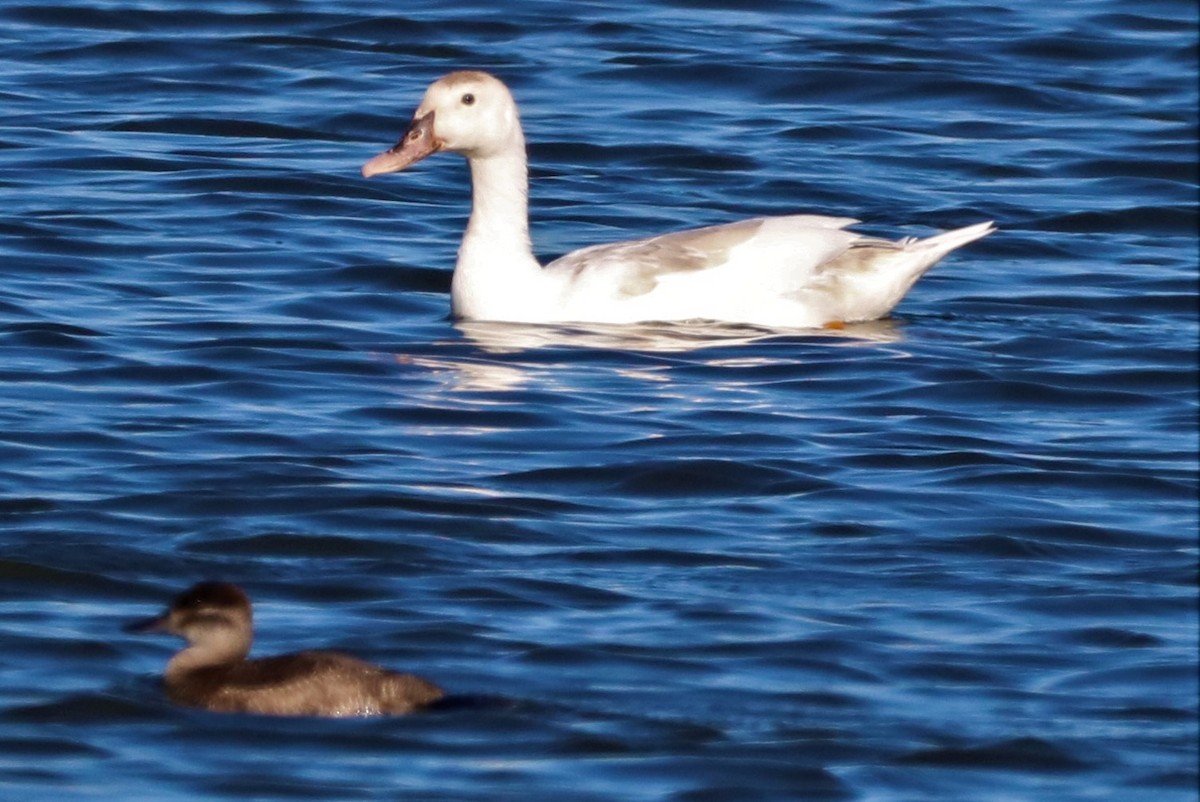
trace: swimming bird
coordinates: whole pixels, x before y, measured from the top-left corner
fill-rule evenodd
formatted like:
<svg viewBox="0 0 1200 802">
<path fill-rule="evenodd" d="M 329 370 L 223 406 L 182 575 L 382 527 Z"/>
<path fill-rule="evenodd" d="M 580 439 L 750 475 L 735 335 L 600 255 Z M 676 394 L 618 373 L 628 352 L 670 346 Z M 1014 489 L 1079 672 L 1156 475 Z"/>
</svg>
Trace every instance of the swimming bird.
<svg viewBox="0 0 1200 802">
<path fill-rule="evenodd" d="M 248 661 L 252 638 L 252 610 L 249 598 L 241 588 L 230 583 L 207 581 L 198 583 L 176 597 L 164 614 L 126 625 L 126 631 L 140 633 L 162 632 L 184 637 L 188 645 L 169 661 L 165 674 L 166 695 L 178 704 L 219 712 L 293 716 L 343 717 L 405 714 L 415 712 L 443 698 L 444 693 L 438 686 L 414 675 L 393 672 L 344 654 L 327 651 L 305 651 Z"/>
<path fill-rule="evenodd" d="M 473 203 L 452 279 L 451 312 L 458 319 L 542 323 L 617 323 L 703 319 L 786 328 L 810 328 L 876 319 L 887 315 L 925 271 L 948 253 L 995 230 L 988 221 L 923 239 L 884 240 L 844 230 L 858 220 L 814 215 L 762 217 L 628 241 L 582 248 L 542 267 L 533 253 L 529 234 L 527 155 L 518 108 L 509 89 L 498 78 L 480 71 L 458 71 L 431 83 L 398 144 L 363 164 L 364 177 L 399 171 L 442 150 L 458 153 L 469 161 Z"/>
</svg>

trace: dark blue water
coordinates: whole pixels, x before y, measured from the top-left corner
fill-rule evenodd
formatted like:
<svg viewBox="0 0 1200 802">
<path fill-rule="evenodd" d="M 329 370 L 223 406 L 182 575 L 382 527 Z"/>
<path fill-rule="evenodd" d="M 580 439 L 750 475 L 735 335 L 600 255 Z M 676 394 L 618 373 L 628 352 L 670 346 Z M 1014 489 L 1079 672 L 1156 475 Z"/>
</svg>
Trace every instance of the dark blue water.
<svg viewBox="0 0 1200 802">
<path fill-rule="evenodd" d="M 1190 800 L 1197 796 L 1197 7 L 1183 0 L 956 3 L 771 1 L 540 2 L 4 0 L 0 12 L 0 791 L 3 799 L 508 800 Z M 814 212 L 863 218 L 867 232 L 898 237 L 995 218 L 1001 231 L 949 258 L 916 286 L 892 319 L 827 336 L 698 325 L 614 329 L 455 325 L 447 319 L 449 276 L 468 203 L 464 165 L 445 155 L 402 175 L 364 182 L 358 165 L 394 141 L 430 79 L 462 66 L 493 70 L 515 87 L 531 145 L 534 242 L 546 258 L 588 244 L 763 214 Z M 478 704 L 406 719 L 340 722 L 220 716 L 171 707 L 156 682 L 175 642 L 136 639 L 118 629 L 205 576 L 241 582 L 257 601 L 258 654 L 325 645 L 427 676 Z"/>
</svg>

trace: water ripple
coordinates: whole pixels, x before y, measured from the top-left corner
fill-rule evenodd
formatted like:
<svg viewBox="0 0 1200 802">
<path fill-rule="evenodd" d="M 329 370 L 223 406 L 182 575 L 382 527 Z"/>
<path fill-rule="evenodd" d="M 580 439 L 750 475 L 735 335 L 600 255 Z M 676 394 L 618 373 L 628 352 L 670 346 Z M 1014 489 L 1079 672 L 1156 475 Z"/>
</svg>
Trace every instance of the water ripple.
<svg viewBox="0 0 1200 802">
<path fill-rule="evenodd" d="M 0 222 L 0 634 L 0 784 L 25 799 L 262 798 L 515 800 L 554 795 L 590 800 L 1193 798 L 1197 780 L 1197 215 L 1196 8 L 1188 3 L 938 4 L 659 0 L 634 6 L 530 0 L 502 7 L 342 0 L 302 9 L 275 2 L 17 2 L 3 5 L 0 150 L 8 212 Z M 901 236 L 995 218 L 1001 231 L 939 265 L 887 320 L 814 334 L 699 324 L 581 327 L 449 322 L 449 275 L 467 207 L 466 170 L 447 156 L 388 182 L 362 182 L 360 162 L 395 140 L 428 80 L 461 66 L 494 69 L 514 85 L 530 140 L 534 243 L 547 259 L 582 245 L 760 214 L 821 212 L 862 218 L 867 232 Z M 157 678 L 174 644 L 123 638 L 118 627 L 203 576 L 241 582 L 253 593 L 260 654 L 326 646 L 434 677 L 454 694 L 437 712 L 397 721 L 281 721 L 180 710 L 163 699 Z"/>
</svg>

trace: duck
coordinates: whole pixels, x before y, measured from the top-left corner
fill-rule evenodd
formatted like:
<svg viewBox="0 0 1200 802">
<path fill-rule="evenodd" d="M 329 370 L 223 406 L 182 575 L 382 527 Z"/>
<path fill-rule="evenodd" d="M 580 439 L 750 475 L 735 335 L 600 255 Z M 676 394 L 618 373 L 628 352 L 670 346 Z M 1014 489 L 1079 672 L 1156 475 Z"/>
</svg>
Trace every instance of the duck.
<svg viewBox="0 0 1200 802">
<path fill-rule="evenodd" d="M 360 169 L 365 178 L 401 171 L 437 152 L 448 151 L 467 158 L 472 190 L 471 209 L 451 281 L 451 314 L 455 319 L 540 324 L 615 324 L 703 320 L 786 329 L 834 328 L 887 316 L 920 277 L 947 254 L 996 230 L 991 220 L 924 238 L 881 239 L 846 230 L 858 219 L 807 214 L 753 218 L 615 243 L 592 245 L 565 255 L 543 266 L 533 253 L 529 230 L 527 153 L 519 111 L 511 91 L 499 78 L 478 70 L 455 71 L 431 83 L 397 144 L 368 160 Z"/>
<path fill-rule="evenodd" d="M 123 628 L 130 633 L 166 633 L 183 638 L 188 644 L 167 663 L 164 680 L 167 697 L 176 704 L 222 713 L 343 718 L 410 714 L 429 707 L 446 696 L 440 687 L 415 675 L 395 672 L 339 652 L 313 650 L 248 660 L 253 634 L 251 601 L 243 589 L 229 582 L 203 581 L 178 594 L 163 614 L 130 623 Z"/>
</svg>

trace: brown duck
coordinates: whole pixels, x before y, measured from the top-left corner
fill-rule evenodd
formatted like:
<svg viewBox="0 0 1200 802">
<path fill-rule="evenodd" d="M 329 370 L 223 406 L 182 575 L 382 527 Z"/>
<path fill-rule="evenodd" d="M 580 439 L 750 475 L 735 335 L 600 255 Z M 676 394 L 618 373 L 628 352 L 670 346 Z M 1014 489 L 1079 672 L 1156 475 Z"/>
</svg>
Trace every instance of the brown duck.
<svg viewBox="0 0 1200 802">
<path fill-rule="evenodd" d="M 179 704 L 220 712 L 289 716 L 345 717 L 399 715 L 415 712 L 441 699 L 445 693 L 434 684 L 414 675 L 394 672 L 341 653 L 326 651 L 305 651 L 254 660 L 247 659 L 253 636 L 251 601 L 242 589 L 230 583 L 205 581 L 178 595 L 164 614 L 128 625 L 126 631 L 141 633 L 166 632 L 184 638 L 188 645 L 170 660 L 164 673 L 167 697 Z"/>
</svg>

